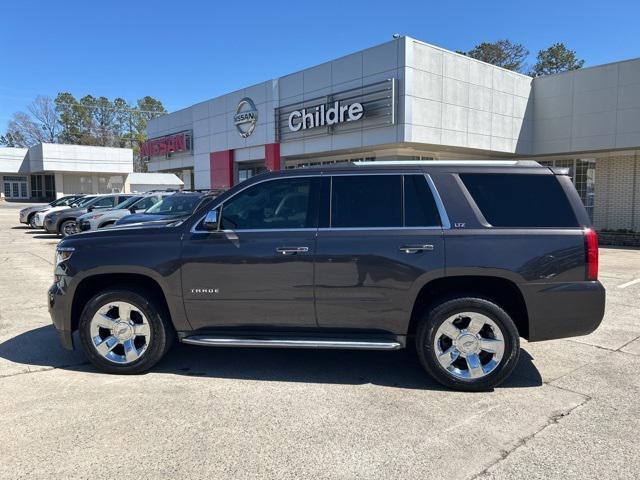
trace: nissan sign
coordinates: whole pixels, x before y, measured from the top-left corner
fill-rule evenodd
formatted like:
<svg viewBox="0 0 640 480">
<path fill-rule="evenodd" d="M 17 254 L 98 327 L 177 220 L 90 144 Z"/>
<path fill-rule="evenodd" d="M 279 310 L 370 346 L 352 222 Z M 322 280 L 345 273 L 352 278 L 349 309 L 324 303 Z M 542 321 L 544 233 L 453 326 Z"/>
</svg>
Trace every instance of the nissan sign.
<svg viewBox="0 0 640 480">
<path fill-rule="evenodd" d="M 191 152 L 191 147 L 192 131 L 184 131 L 182 132 L 148 140 L 141 144 L 140 149 L 140 156 L 145 157 L 168 156 L 174 153 Z"/>
<path fill-rule="evenodd" d="M 234 123 L 241 137 L 246 138 L 252 134 L 256 126 L 258 118 L 258 111 L 253 101 L 249 98 L 245 96 L 238 104 L 234 118 Z"/>
<path fill-rule="evenodd" d="M 361 103 L 354 103 L 342 105 L 336 100 L 330 108 L 323 104 L 307 109 L 295 110 L 289 114 L 288 121 L 288 127 L 290 131 L 295 132 L 321 126 L 330 125 L 360 120 L 364 114 L 364 109 Z"/>
</svg>

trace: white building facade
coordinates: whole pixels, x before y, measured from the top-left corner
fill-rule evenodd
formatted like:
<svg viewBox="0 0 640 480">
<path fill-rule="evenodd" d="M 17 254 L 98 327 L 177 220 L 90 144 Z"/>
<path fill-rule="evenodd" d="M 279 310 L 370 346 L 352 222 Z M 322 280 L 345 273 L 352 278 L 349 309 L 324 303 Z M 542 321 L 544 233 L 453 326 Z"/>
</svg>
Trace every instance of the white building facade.
<svg viewBox="0 0 640 480">
<path fill-rule="evenodd" d="M 133 171 L 133 153 L 131 149 L 42 143 L 29 148 L 16 148 L 6 147 L 0 148 L 0 178 L 2 182 L 2 191 L 5 198 L 11 200 L 21 200 L 48 201 L 67 194 L 80 193 L 103 193 L 118 192 L 122 190 L 127 175 Z"/>
<path fill-rule="evenodd" d="M 531 158 L 544 163 L 571 167 L 575 184 L 598 229 L 640 230 L 640 58 L 541 78 L 533 78 L 490 65 L 408 37 L 401 38 L 285 76 L 259 83 L 149 121 L 148 140 L 141 151 L 149 159 L 149 171 L 175 173 L 184 180 L 186 188 L 226 188 L 262 170 L 292 168 L 354 160 Z"/>
</svg>

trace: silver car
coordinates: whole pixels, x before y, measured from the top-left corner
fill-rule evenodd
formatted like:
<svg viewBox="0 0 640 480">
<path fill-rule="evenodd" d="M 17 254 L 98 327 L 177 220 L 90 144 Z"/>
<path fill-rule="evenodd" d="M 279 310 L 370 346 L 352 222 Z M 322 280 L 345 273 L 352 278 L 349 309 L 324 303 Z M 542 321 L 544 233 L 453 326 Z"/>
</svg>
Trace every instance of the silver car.
<svg viewBox="0 0 640 480">
<path fill-rule="evenodd" d="M 154 192 L 150 193 L 136 195 L 118 205 L 116 208 L 105 210 L 89 212 L 81 216 L 77 219 L 77 223 L 79 231 L 89 231 L 113 225 L 119 219 L 131 214 L 144 212 L 149 208 L 160 202 L 166 196 L 171 195 L 176 192 Z"/>
<path fill-rule="evenodd" d="M 30 226 L 32 228 L 42 227 L 42 222 L 40 225 L 36 225 L 36 214 L 42 212 L 47 212 L 55 208 L 62 208 L 60 207 L 68 208 L 73 203 L 77 201 L 83 197 L 83 195 L 68 195 L 53 201 L 47 204 L 36 205 L 22 209 L 19 213 L 19 221 Z"/>
</svg>

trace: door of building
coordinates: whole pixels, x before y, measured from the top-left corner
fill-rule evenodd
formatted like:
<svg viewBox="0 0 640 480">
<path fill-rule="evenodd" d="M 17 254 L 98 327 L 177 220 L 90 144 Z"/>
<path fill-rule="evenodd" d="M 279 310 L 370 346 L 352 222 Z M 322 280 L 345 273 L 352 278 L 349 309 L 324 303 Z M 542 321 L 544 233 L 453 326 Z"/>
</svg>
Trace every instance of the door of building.
<svg viewBox="0 0 640 480">
<path fill-rule="evenodd" d="M 5 198 L 12 199 L 24 199 L 28 198 L 28 194 L 26 178 L 20 177 L 8 177 L 4 176 L 4 186 L 3 190 L 4 192 Z"/>
</svg>

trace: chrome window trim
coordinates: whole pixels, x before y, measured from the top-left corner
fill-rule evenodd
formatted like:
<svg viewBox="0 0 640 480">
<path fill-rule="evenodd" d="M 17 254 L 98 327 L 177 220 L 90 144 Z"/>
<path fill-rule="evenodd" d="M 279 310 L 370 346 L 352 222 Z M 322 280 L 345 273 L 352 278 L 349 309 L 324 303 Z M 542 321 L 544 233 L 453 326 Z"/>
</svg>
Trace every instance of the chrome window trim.
<svg viewBox="0 0 640 480">
<path fill-rule="evenodd" d="M 395 231 L 402 230 L 400 231 L 409 230 L 442 230 L 442 226 L 413 226 L 409 227 L 398 226 L 394 227 L 322 227 L 317 230 L 322 232 L 331 231 Z"/>
</svg>

